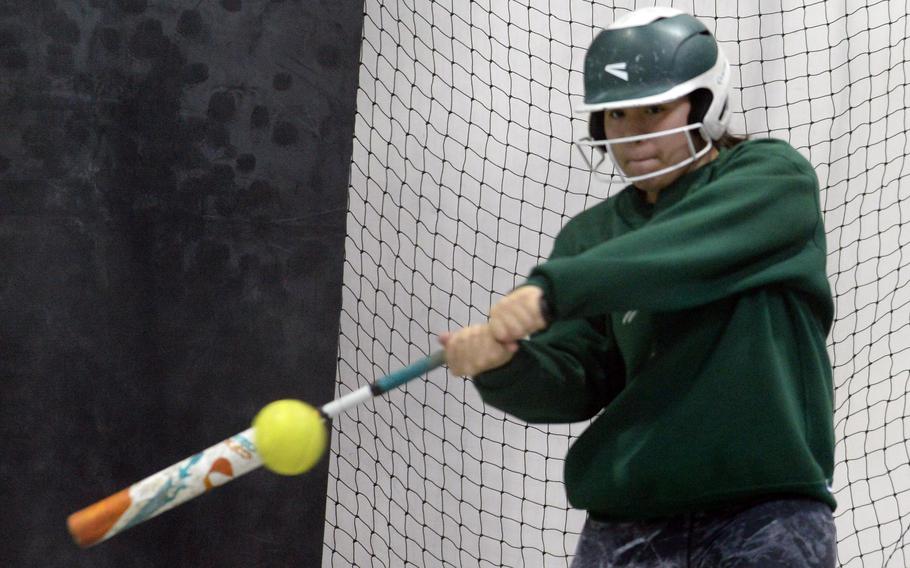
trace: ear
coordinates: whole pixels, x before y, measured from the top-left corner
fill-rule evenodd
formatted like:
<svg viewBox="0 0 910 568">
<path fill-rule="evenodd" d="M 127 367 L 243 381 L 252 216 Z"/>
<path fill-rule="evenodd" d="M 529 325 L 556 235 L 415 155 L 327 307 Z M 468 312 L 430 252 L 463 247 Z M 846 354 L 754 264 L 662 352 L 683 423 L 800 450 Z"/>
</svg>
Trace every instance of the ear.
<svg viewBox="0 0 910 568">
<path fill-rule="evenodd" d="M 691 106 L 688 118 L 688 124 L 702 122 L 711 104 L 713 97 L 709 89 L 698 89 L 689 94 L 689 99 Z"/>
</svg>

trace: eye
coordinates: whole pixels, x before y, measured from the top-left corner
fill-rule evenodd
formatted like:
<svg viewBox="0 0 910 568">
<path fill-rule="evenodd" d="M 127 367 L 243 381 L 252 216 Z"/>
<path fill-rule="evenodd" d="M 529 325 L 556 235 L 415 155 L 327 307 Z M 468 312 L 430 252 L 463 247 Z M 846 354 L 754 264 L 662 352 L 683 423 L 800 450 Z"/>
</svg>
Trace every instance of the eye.
<svg viewBox="0 0 910 568">
<path fill-rule="evenodd" d="M 648 114 L 654 115 L 663 112 L 664 108 L 663 106 L 659 105 L 655 105 L 647 107 L 645 112 Z"/>
<path fill-rule="evenodd" d="M 624 117 L 625 116 L 624 111 L 620 110 L 611 110 L 607 112 L 610 119 L 616 120 Z"/>
</svg>

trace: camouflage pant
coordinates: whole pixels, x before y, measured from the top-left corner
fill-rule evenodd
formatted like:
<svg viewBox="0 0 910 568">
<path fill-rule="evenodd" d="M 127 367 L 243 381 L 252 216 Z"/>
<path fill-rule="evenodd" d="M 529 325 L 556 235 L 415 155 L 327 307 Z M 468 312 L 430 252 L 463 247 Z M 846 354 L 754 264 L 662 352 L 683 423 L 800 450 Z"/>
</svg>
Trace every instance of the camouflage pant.
<svg viewBox="0 0 910 568">
<path fill-rule="evenodd" d="M 656 521 L 638 522 L 604 522 L 589 518 L 581 534 L 572 568 L 725 568 L 766 567 L 833 568 L 836 564 L 836 535 L 831 509 L 823 503 L 801 499 L 782 499 L 708 513 L 688 514 Z"/>
</svg>

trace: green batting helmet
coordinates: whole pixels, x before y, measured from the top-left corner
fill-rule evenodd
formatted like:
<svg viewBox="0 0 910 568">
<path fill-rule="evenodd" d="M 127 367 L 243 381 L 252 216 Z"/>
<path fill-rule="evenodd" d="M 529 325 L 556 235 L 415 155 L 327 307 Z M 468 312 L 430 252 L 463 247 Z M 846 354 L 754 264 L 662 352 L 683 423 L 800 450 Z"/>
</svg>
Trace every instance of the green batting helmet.
<svg viewBox="0 0 910 568">
<path fill-rule="evenodd" d="M 694 115 L 689 122 L 701 124 L 700 130 L 706 141 L 719 139 L 726 131 L 730 116 L 728 101 L 730 89 L 730 66 L 713 36 L 700 20 L 676 9 L 655 7 L 637 10 L 616 21 L 597 35 L 587 51 L 584 67 L 584 102 L 576 110 L 589 113 L 589 131 L 592 140 L 604 140 L 603 112 L 612 109 L 662 104 L 696 92 L 707 92 L 711 95 L 699 101 L 693 100 Z"/>
</svg>

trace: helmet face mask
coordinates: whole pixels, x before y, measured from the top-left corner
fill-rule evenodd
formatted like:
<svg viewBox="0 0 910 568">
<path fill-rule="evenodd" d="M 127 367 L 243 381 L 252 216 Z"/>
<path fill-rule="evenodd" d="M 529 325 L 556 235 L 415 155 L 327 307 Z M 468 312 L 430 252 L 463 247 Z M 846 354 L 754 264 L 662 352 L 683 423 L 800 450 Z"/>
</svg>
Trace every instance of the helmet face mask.
<svg viewBox="0 0 910 568">
<path fill-rule="evenodd" d="M 612 158 L 612 144 L 630 139 L 606 140 L 603 123 L 603 113 L 610 110 L 662 104 L 691 95 L 697 91 L 707 93 L 708 104 L 703 106 L 703 116 L 690 117 L 691 124 L 684 129 L 690 149 L 690 158 L 669 168 L 641 176 L 629 177 L 617 165 L 616 169 L 624 180 L 631 182 L 659 175 L 688 165 L 707 153 L 726 131 L 730 116 L 728 102 L 730 87 L 730 66 L 711 34 L 701 22 L 692 16 L 671 8 L 644 8 L 618 20 L 597 35 L 586 53 L 584 73 L 585 99 L 576 111 L 589 114 L 589 136 L 575 141 L 579 148 L 590 147 L 601 151 L 601 159 L 591 167 L 597 174 L 606 174 L 601 168 L 607 155 Z M 694 129 L 707 143 L 696 152 L 691 133 Z M 649 133 L 646 137 L 665 136 L 673 131 Z M 589 166 L 595 161 L 587 156 L 595 153 L 582 151 Z"/>
<path fill-rule="evenodd" d="M 703 123 L 692 123 L 685 126 L 644 134 L 611 139 L 601 139 L 583 138 L 576 141 L 576 146 L 579 150 L 584 161 L 592 172 L 604 181 L 612 181 L 612 173 L 606 169 L 606 156 L 610 157 L 616 171 L 625 182 L 633 183 L 639 181 L 660 176 L 692 164 L 707 154 L 713 147 L 711 139 L 706 137 L 706 142 L 701 149 L 697 149 L 692 137 L 692 131 L 700 133 L 703 127 Z M 689 157 L 667 167 L 649 173 L 632 176 L 623 171 L 613 152 L 613 145 L 628 143 L 673 135 L 679 133 L 685 134 L 689 151 Z M 600 157 L 596 162 L 592 157 L 600 152 Z"/>
</svg>

